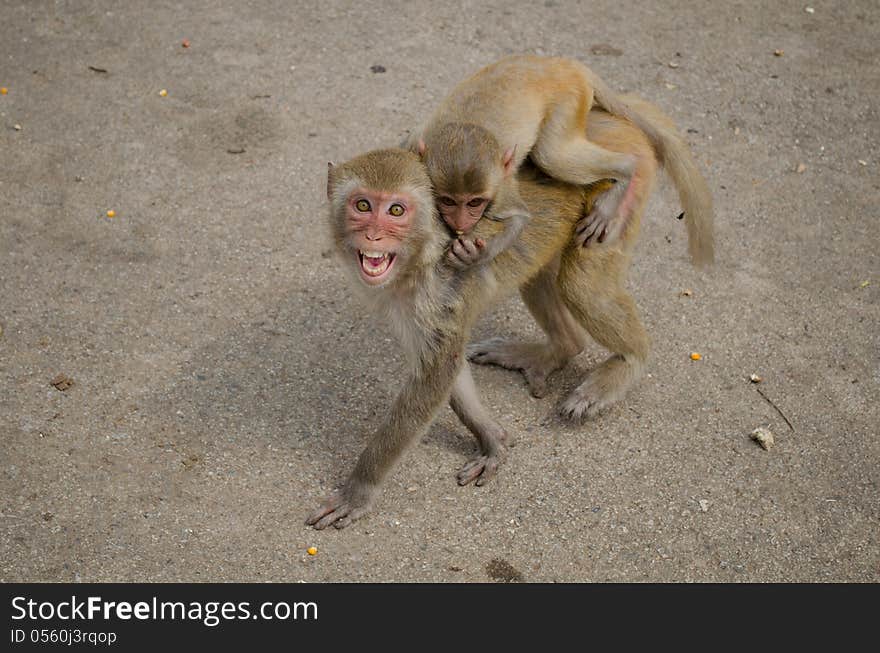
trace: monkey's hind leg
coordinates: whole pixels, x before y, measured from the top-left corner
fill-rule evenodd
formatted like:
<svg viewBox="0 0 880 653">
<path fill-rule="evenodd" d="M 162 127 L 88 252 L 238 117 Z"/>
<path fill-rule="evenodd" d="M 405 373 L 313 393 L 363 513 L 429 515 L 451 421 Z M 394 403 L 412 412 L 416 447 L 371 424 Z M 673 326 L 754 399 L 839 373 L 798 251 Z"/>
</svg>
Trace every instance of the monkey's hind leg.
<svg viewBox="0 0 880 653">
<path fill-rule="evenodd" d="M 635 159 L 632 155 L 610 150 L 586 138 L 587 119 L 593 99 L 585 94 L 572 94 L 555 105 L 542 127 L 530 153 L 536 164 L 551 176 L 563 181 L 577 185 L 588 185 L 603 179 L 614 179 L 626 186 L 635 169 Z"/>
<path fill-rule="evenodd" d="M 571 359 L 582 351 L 585 341 L 585 335 L 564 303 L 558 289 L 556 280 L 559 269 L 558 258 L 521 289 L 523 300 L 538 323 L 547 335 L 548 339 L 546 343 L 528 343 L 512 342 L 496 337 L 469 346 L 467 350 L 469 359 L 477 364 L 492 365 L 522 372 L 533 396 L 539 398 L 547 395 L 547 382 L 550 375 L 565 366 Z"/>
<path fill-rule="evenodd" d="M 477 439 L 480 451 L 457 474 L 458 484 L 463 486 L 475 481 L 475 485 L 482 486 L 494 476 L 506 456 L 507 432 L 489 414 L 482 404 L 469 367 L 466 362 L 460 370 L 455 380 L 450 398 L 450 406 L 462 422 L 474 435 Z"/>
<path fill-rule="evenodd" d="M 600 242 L 613 240 L 620 234 L 635 203 L 632 180 L 636 167 L 636 159 L 633 155 L 610 150 L 587 138 L 587 114 L 591 121 L 596 113 L 590 114 L 591 94 L 573 94 L 556 105 L 541 130 L 531 152 L 532 159 L 550 176 L 577 185 L 588 185 L 604 179 L 610 179 L 617 182 L 595 202 L 589 215 L 582 219 L 577 230 L 579 242 L 583 244 L 594 237 Z"/>
<path fill-rule="evenodd" d="M 589 373 L 582 383 L 572 391 L 562 404 L 560 410 L 563 416 L 573 419 L 592 417 L 623 398 L 627 391 L 643 374 L 649 348 L 648 337 L 638 315 L 632 298 L 622 285 L 622 278 L 627 259 L 626 255 L 617 250 L 593 251 L 589 253 L 573 244 L 566 249 L 559 278 L 562 295 L 571 312 L 597 342 L 611 351 L 613 355 Z"/>
</svg>

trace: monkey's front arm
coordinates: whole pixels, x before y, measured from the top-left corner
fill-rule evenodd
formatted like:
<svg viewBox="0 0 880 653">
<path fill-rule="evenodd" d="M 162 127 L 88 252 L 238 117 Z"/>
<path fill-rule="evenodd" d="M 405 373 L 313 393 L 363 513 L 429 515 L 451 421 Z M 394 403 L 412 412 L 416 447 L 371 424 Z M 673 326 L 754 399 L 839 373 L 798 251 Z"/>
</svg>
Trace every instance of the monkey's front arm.
<svg viewBox="0 0 880 653">
<path fill-rule="evenodd" d="M 408 445 L 427 430 L 437 411 L 447 399 L 464 360 L 464 336 L 457 334 L 446 338 L 434 352 L 429 362 L 421 364 L 419 369 L 409 375 L 393 403 L 386 420 L 361 454 L 353 471 L 344 484 L 324 501 L 320 508 L 310 515 L 305 523 L 321 530 L 330 525 L 343 528 L 367 513 L 382 481 Z"/>
</svg>

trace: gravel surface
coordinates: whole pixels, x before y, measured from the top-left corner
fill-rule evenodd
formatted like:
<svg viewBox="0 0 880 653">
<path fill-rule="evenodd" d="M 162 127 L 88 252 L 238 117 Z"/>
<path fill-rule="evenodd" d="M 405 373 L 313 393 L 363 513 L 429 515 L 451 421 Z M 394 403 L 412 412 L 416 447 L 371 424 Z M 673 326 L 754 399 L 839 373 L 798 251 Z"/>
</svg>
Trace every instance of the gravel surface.
<svg viewBox="0 0 880 653">
<path fill-rule="evenodd" d="M 880 321 L 878 122 L 880 5 L 870 0 L 815 4 L 811 14 L 802 2 L 669 2 L 659 6 L 631 0 L 517 2 L 146 2 L 1 0 L 0 39 L 0 213 L 0 581 L 713 581 L 879 581 Z M 685 132 L 710 181 L 717 207 L 718 263 L 708 274 L 690 267 L 675 194 L 665 182 L 651 201 L 629 282 L 654 343 L 648 374 L 623 403 L 583 426 L 557 419 L 556 402 L 605 353 L 595 344 L 553 380 L 551 396 L 533 400 L 518 374 L 480 367 L 474 373 L 486 401 L 518 441 L 497 479 L 483 488 L 458 487 L 453 477 L 475 445 L 448 408 L 390 476 L 372 514 L 345 530 L 314 532 L 303 519 L 348 471 L 400 385 L 403 360 L 387 329 L 364 311 L 328 249 L 325 164 L 400 141 L 463 75 L 512 52 L 559 54 L 586 61 L 617 90 L 638 93 L 665 109 Z M 539 331 L 515 296 L 490 310 L 475 332 L 535 339 Z M 750 437 L 758 426 L 772 430 L 776 445 L 766 451 Z"/>
</svg>

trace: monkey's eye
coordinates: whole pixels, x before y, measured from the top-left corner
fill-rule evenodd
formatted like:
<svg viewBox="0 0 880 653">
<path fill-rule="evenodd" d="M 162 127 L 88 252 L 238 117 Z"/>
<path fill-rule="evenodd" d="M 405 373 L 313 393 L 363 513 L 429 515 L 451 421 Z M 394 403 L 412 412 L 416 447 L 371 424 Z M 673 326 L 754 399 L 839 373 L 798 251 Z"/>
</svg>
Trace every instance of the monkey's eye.
<svg viewBox="0 0 880 653">
<path fill-rule="evenodd" d="M 395 217 L 399 217 L 403 215 L 406 209 L 400 204 L 396 203 L 390 206 L 389 211 L 390 214 Z"/>
<path fill-rule="evenodd" d="M 447 196 L 443 196 L 439 198 L 440 205 L 441 204 L 445 206 L 456 206 L 457 204 L 454 199 L 451 198 Z"/>
<path fill-rule="evenodd" d="M 487 201 L 482 198 L 475 198 L 471 200 L 466 204 L 470 207 L 477 207 L 481 205 Z"/>
<path fill-rule="evenodd" d="M 358 211 L 362 212 L 366 212 L 370 211 L 371 207 L 369 201 L 365 200 L 366 199 L 361 199 L 356 202 L 355 206 Z"/>
</svg>

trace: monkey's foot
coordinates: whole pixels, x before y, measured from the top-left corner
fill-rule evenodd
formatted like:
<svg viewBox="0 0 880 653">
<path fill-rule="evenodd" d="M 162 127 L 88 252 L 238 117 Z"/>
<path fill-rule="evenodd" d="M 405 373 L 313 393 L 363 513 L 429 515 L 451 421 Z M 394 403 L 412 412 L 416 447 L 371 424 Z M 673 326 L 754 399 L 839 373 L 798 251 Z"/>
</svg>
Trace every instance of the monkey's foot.
<svg viewBox="0 0 880 653">
<path fill-rule="evenodd" d="M 466 485 L 474 481 L 476 486 L 481 486 L 485 484 L 494 477 L 504 458 L 503 451 L 503 447 L 491 455 L 481 454 L 470 460 L 457 474 L 457 481 L 460 486 Z"/>
<path fill-rule="evenodd" d="M 539 398 L 547 394 L 547 380 L 552 373 L 564 367 L 569 359 L 548 345 L 536 343 L 513 343 L 497 337 L 467 346 L 468 359 L 477 364 L 499 366 L 503 368 L 522 372 L 533 396 Z"/>
<path fill-rule="evenodd" d="M 594 202 L 591 212 L 579 221 L 575 227 L 575 242 L 580 246 L 586 246 L 592 243 L 612 242 L 617 239 L 626 224 L 626 218 L 632 210 L 632 206 L 634 201 L 633 184 L 618 182 L 603 194 Z"/>
<path fill-rule="evenodd" d="M 310 525 L 319 531 L 331 525 L 338 529 L 344 528 L 367 513 L 369 509 L 369 499 L 355 498 L 358 493 L 350 493 L 343 489 L 333 493 L 327 498 L 319 509 L 312 513 L 306 521 L 306 525 Z M 352 497 L 346 495 L 356 495 Z"/>
<path fill-rule="evenodd" d="M 564 417 L 574 420 L 580 420 L 594 417 L 623 398 L 629 388 L 640 375 L 642 364 L 637 362 L 629 361 L 622 356 L 616 355 L 611 357 L 600 366 L 589 373 L 586 378 L 566 399 L 560 407 L 560 412 Z"/>
</svg>

